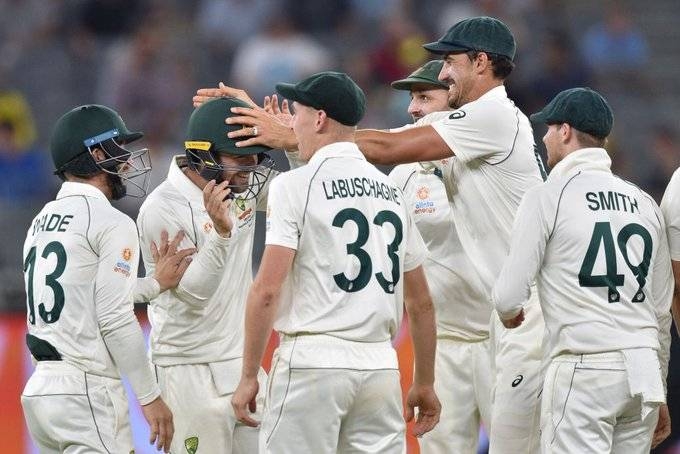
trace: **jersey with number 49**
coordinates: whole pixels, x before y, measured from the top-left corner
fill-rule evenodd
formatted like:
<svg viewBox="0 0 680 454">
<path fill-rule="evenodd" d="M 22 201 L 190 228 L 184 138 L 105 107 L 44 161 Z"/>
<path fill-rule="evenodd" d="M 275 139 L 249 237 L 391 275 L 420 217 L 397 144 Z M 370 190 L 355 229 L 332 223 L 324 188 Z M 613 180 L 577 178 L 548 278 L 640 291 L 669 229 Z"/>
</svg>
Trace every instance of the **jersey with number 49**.
<svg viewBox="0 0 680 454">
<path fill-rule="evenodd" d="M 600 148 L 587 148 L 570 153 L 554 167 L 546 183 L 528 190 L 517 213 L 510 254 L 492 294 L 499 313 L 506 319 L 516 314 L 529 292 L 529 286 L 536 277 L 540 300 L 550 337 L 551 358 L 561 353 L 586 354 L 647 347 L 658 350 L 662 367 L 666 367 L 670 342 L 670 307 L 673 289 L 672 275 L 664 222 L 659 207 L 644 191 L 612 174 L 610 168 L 611 162 L 605 150 Z"/>
<path fill-rule="evenodd" d="M 120 376 L 101 334 L 113 330 L 133 319 L 133 292 L 137 281 L 138 253 L 138 242 L 135 224 L 128 216 L 113 207 L 102 192 L 89 184 L 65 182 L 54 201 L 48 203 L 35 218 L 28 230 L 23 250 L 25 283 L 28 309 L 27 321 L 29 334 L 48 342 L 55 348 L 64 360 L 89 373 L 116 378 Z"/>
<path fill-rule="evenodd" d="M 354 143 L 340 142 L 323 147 L 316 152 L 307 165 L 281 175 L 271 183 L 268 202 L 266 244 L 282 246 L 297 250 L 291 271 L 285 281 L 274 329 L 285 334 L 322 333 L 351 341 L 368 342 L 385 342 L 396 334 L 403 314 L 403 273 L 415 269 L 424 262 L 426 251 L 423 241 L 414 225 L 400 189 L 384 174 L 367 162 Z"/>
</svg>

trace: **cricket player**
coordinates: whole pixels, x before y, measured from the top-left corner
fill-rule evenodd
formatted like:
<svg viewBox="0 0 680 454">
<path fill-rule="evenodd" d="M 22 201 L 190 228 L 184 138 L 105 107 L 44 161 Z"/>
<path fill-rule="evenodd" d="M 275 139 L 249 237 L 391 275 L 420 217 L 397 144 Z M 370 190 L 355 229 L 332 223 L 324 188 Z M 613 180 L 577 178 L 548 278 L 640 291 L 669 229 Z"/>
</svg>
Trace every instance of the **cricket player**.
<svg viewBox="0 0 680 454">
<path fill-rule="evenodd" d="M 433 308 L 422 266 L 427 251 L 412 221 L 402 193 L 384 174 L 368 163 L 353 142 L 355 127 L 365 111 L 365 96 L 358 86 L 345 73 L 321 72 L 295 84 L 276 84 L 277 93 L 294 102 L 293 130 L 298 139 L 300 158 L 308 163 L 273 180 L 268 207 L 266 249 L 256 278 L 248 295 L 243 373 L 231 403 L 239 419 L 252 426 L 259 424 L 250 413 L 256 409 L 257 373 L 272 326 L 281 334 L 281 344 L 275 353 L 261 425 L 260 453 L 401 453 L 406 449 L 397 357 L 391 341 L 401 323 L 404 301 L 409 316 L 415 351 L 414 383 L 407 398 L 406 418 L 411 419 L 417 406 L 419 410 L 414 433 L 421 435 L 432 429 L 439 419 L 440 405 L 433 388 L 436 338 Z"/>
<path fill-rule="evenodd" d="M 541 159 L 534 149 L 533 133 L 528 119 L 507 96 L 504 81 L 512 72 L 516 47 L 513 35 L 502 21 L 490 17 L 474 17 L 455 23 L 439 41 L 423 45 L 432 52 L 443 56 L 444 64 L 438 78 L 449 86 L 449 106 L 454 111 L 431 113 L 417 122 L 416 127 L 395 131 L 359 130 L 356 134 L 356 144 L 369 162 L 387 165 L 427 161 L 436 162 L 445 185 L 459 239 L 482 284 L 486 300 L 490 301 L 492 289 L 509 249 L 513 221 L 522 196 L 529 188 L 542 182 L 545 175 Z M 520 330 L 506 330 L 496 315 L 492 315 L 490 323 L 493 387 L 490 444 L 490 454 L 535 454 L 539 448 L 539 417 L 544 325 L 536 291 L 532 293 L 525 310 L 526 320 Z M 227 123 L 248 126 L 228 133 L 238 147 L 262 144 L 285 149 L 297 149 L 297 139 L 287 126 L 261 110 L 234 108 Z M 221 85 L 216 89 L 200 89 L 193 102 L 200 102 L 212 96 L 241 92 Z M 254 126 L 261 133 L 253 137 L 248 131 Z"/>
<path fill-rule="evenodd" d="M 110 200 L 124 197 L 129 183 L 141 191 L 145 186 L 133 180 L 148 173 L 148 150 L 130 151 L 123 145 L 143 137 L 141 133 L 129 131 L 118 114 L 110 108 L 99 105 L 83 105 L 72 110 L 58 119 L 52 135 L 50 148 L 57 175 L 64 181 L 55 200 L 45 205 L 29 227 L 23 251 L 27 308 L 27 344 L 37 366 L 25 387 L 21 399 L 28 428 L 41 453 L 82 452 L 117 453 L 133 451 L 126 395 L 120 379 L 121 373 L 128 378 L 151 430 L 150 442 L 168 453 L 173 433 L 172 414 L 163 401 L 146 357 L 143 334 L 133 312 L 133 300 L 151 297 L 176 285 L 188 265 L 192 250 L 176 251 L 181 233 L 168 245 L 165 232 L 159 248 L 150 245 L 160 265 L 155 275 L 137 282 L 139 251 L 136 228 L 132 220 L 111 205 Z"/>
<path fill-rule="evenodd" d="M 541 111 L 531 116 L 532 120 L 548 124 L 548 130 L 543 138 L 552 170 L 546 182 L 527 191 L 517 212 L 510 252 L 493 292 L 493 300 L 504 324 L 508 329 L 522 324 L 524 305 L 531 285 L 536 280 L 549 337 L 550 364 L 546 372 L 541 411 L 541 453 L 641 453 L 649 451 L 658 415 L 658 407 L 665 403 L 665 379 L 668 369 L 673 281 L 664 221 L 660 209 L 648 194 L 610 172 L 611 161 L 603 145 L 612 128 L 613 114 L 605 99 L 589 88 L 575 88 L 561 92 Z"/>
<path fill-rule="evenodd" d="M 243 347 L 243 324 L 247 292 L 252 280 L 251 254 L 253 246 L 256 210 L 264 210 L 273 162 L 266 153 L 269 147 L 236 148 L 226 133 L 235 128 L 224 123 L 230 107 L 247 105 L 233 98 L 219 98 L 204 104 L 193 112 L 188 123 L 184 154 L 172 159 L 167 179 L 152 192 L 141 207 L 137 222 L 141 243 L 144 247 L 159 238 L 162 229 L 185 231 L 187 235 L 182 244 L 186 247 L 196 247 L 198 251 L 176 289 L 162 294 L 151 302 L 149 309 L 151 327 L 151 355 L 163 396 L 175 415 L 175 435 L 172 452 L 247 453 L 257 452 L 258 430 L 243 425 L 236 420 L 229 401 L 240 376 Z M 153 257 L 143 252 L 145 266 L 149 273 L 156 269 Z M 264 383 L 265 373 L 257 368 Z"/>
<path fill-rule="evenodd" d="M 423 453 L 442 453 L 477 454 L 480 419 L 488 425 L 490 419 L 491 373 L 489 342 L 489 325 L 491 306 L 485 298 L 485 292 L 474 267 L 464 251 L 457 233 L 441 172 L 436 166 L 446 164 L 441 162 L 424 162 L 398 165 L 389 175 L 404 193 L 404 199 L 429 251 L 429 255 L 423 265 L 434 304 L 437 324 L 437 347 L 435 367 L 435 391 L 443 403 L 440 423 L 418 440 Z M 404 79 L 392 82 L 392 88 L 410 91 L 411 99 L 408 110 L 415 122 L 429 113 L 448 110 L 448 86 L 437 78 L 443 65 L 443 60 L 435 60 L 427 63 Z"/>
</svg>

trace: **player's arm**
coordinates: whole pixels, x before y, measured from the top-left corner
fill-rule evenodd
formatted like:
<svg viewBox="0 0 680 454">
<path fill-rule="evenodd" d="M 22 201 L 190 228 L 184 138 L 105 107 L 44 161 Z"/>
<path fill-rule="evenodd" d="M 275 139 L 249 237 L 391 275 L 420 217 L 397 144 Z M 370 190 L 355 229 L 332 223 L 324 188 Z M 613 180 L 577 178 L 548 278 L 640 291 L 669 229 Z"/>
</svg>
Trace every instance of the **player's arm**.
<svg viewBox="0 0 680 454">
<path fill-rule="evenodd" d="M 170 242 L 167 231 L 162 230 L 158 245 L 152 239 L 149 251 L 153 260 L 154 266 L 153 275 L 137 279 L 133 297 L 134 302 L 147 302 L 153 300 L 161 293 L 171 288 L 175 288 L 178 284 L 191 261 L 191 255 L 197 250 L 192 247 L 180 250 L 178 250 L 178 246 L 185 236 L 183 231 L 180 230 Z"/>
<path fill-rule="evenodd" d="M 514 328 L 520 325 L 524 319 L 523 306 L 530 296 L 530 288 L 533 283 L 542 263 L 549 235 L 548 226 L 540 206 L 541 200 L 537 191 L 529 190 L 524 196 L 517 211 L 512 232 L 510 251 L 492 291 L 492 300 L 500 318 L 506 328 Z"/>
<path fill-rule="evenodd" d="M 171 412 L 160 397 L 160 390 L 155 380 L 146 356 L 146 346 L 140 326 L 134 314 L 132 297 L 136 283 L 137 268 L 139 249 L 135 224 L 128 218 L 123 218 L 117 222 L 113 222 L 93 235 L 92 243 L 96 245 L 99 255 L 99 261 L 95 285 L 94 301 L 97 319 L 102 338 L 116 365 L 123 375 L 127 377 L 149 423 L 151 430 L 150 441 L 168 453 L 174 430 Z"/>
<path fill-rule="evenodd" d="M 265 249 L 257 275 L 250 289 L 247 300 L 245 319 L 245 335 L 242 374 L 239 384 L 232 398 L 232 405 L 237 419 L 247 425 L 256 427 L 259 423 L 250 417 L 249 412 L 256 412 L 255 401 L 258 390 L 258 384 L 257 377 L 278 308 L 281 287 L 291 268 L 296 252 L 295 250 L 280 245 L 267 245 Z"/>
<path fill-rule="evenodd" d="M 432 126 L 426 125 L 402 130 L 397 132 L 392 132 L 369 129 L 358 130 L 355 137 L 357 145 L 369 162 L 382 165 L 394 165 L 413 162 L 438 160 L 451 157 L 454 153 Z"/>
<path fill-rule="evenodd" d="M 418 414 L 413 434 L 418 437 L 433 429 L 439 421 L 441 410 L 441 405 L 434 391 L 434 368 L 436 345 L 436 328 L 434 308 L 422 265 L 404 273 L 404 298 L 405 306 L 409 319 L 410 332 L 414 348 L 414 379 L 406 400 L 407 405 L 405 419 L 409 422 L 414 416 L 414 409 L 418 407 Z"/>
<path fill-rule="evenodd" d="M 230 241 L 233 225 L 230 219 L 229 208 L 231 200 L 224 200 L 227 192 L 226 181 L 217 186 L 212 181 L 204 188 L 204 202 L 207 210 L 213 221 L 214 228 L 209 232 L 205 242 L 192 259 L 177 286 L 171 290 L 178 299 L 189 304 L 199 306 L 204 305 L 215 292 L 225 271 L 226 262 L 230 249 Z M 187 226 L 181 225 L 175 214 L 166 207 L 157 204 L 146 207 L 140 214 L 137 221 L 143 248 L 142 252 L 147 273 L 155 272 L 156 264 L 151 255 L 151 242 L 160 239 L 162 231 L 166 229 L 172 232 L 183 230 L 188 231 Z M 179 244 L 186 248 L 197 247 L 186 238 Z"/>
</svg>

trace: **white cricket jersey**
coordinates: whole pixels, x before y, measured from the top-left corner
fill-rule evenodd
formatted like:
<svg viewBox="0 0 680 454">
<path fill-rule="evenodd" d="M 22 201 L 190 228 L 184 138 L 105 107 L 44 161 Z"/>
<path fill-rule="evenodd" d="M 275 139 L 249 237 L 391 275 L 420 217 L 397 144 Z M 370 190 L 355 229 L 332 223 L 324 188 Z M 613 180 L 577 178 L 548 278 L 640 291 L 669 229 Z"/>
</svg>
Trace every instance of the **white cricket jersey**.
<svg viewBox="0 0 680 454">
<path fill-rule="evenodd" d="M 457 232 L 465 252 L 476 269 L 483 283 L 487 300 L 509 249 L 511 230 L 516 210 L 526 190 L 542 181 L 540 157 L 535 153 L 532 130 L 528 119 L 507 96 L 505 87 L 501 85 L 489 91 L 478 99 L 450 112 L 434 112 L 420 119 L 415 125 L 430 124 L 448 145 L 455 156 L 442 162 L 440 168 L 450 201 Z"/>
<path fill-rule="evenodd" d="M 429 253 L 424 265 L 430 291 L 436 309 L 437 335 L 465 340 L 481 340 L 489 337 L 489 317 L 492 309 L 475 268 L 470 261 L 464 251 L 457 233 L 453 215 L 440 172 L 434 163 L 425 162 L 400 165 L 391 170 L 390 177 L 404 193 L 404 200 L 424 241 Z"/>
<path fill-rule="evenodd" d="M 29 333 L 53 345 L 64 360 L 89 373 L 120 379 L 119 371 L 102 337 L 102 331 L 114 329 L 134 318 L 132 297 L 137 278 L 139 251 L 136 227 L 132 219 L 112 206 L 103 193 L 92 185 L 74 182 L 64 182 L 55 200 L 46 204 L 29 227 L 23 249 L 25 282 L 28 308 L 27 324 Z"/>
<path fill-rule="evenodd" d="M 367 162 L 355 144 L 347 142 L 339 142 L 320 148 L 305 166 L 281 175 L 272 184 L 268 204 L 266 244 L 283 246 L 297 251 L 291 270 L 284 284 L 274 329 L 289 335 L 301 333 L 323 333 L 347 340 L 363 342 L 380 342 L 389 340 L 396 334 L 403 314 L 403 273 L 417 268 L 426 258 L 426 249 L 410 215 L 401 190 L 384 174 Z"/>
<path fill-rule="evenodd" d="M 661 203 L 661 209 L 664 216 L 667 229 L 667 235 L 671 259 L 675 261 L 680 261 L 680 168 L 674 172 L 674 173 L 664 193 Z"/>
<path fill-rule="evenodd" d="M 550 355 L 597 353 L 645 347 L 657 350 L 664 373 L 667 367 L 670 341 L 670 307 L 673 288 L 673 281 L 664 224 L 660 209 L 651 197 L 637 187 L 611 174 L 611 161 L 603 148 L 586 148 L 569 154 L 554 167 L 545 183 L 529 190 L 522 201 L 513 231 L 511 252 L 494 289 L 493 298 L 499 314 L 506 319 L 518 313 L 529 292 L 529 286 L 536 279 L 539 296 L 550 338 Z"/>
<path fill-rule="evenodd" d="M 199 249 L 177 287 L 162 293 L 150 303 L 148 312 L 152 328 L 150 340 L 153 363 L 162 366 L 216 362 L 242 357 L 243 347 L 243 329 L 246 297 L 252 278 L 252 254 L 256 209 L 266 203 L 266 186 L 256 199 L 246 200 L 235 198 L 231 205 L 231 214 L 234 226 L 229 239 L 221 237 L 214 231 L 212 222 L 204 206 L 203 193 L 181 170 L 187 165 L 185 156 L 175 156 L 170 166 L 167 179 L 152 192 L 141 206 L 137 222 L 145 267 L 148 275 L 152 275 L 155 267 L 149 252 L 151 241 L 158 243 L 162 230 L 167 230 L 171 238 L 181 229 L 186 235 L 179 248 L 195 247 Z"/>
</svg>

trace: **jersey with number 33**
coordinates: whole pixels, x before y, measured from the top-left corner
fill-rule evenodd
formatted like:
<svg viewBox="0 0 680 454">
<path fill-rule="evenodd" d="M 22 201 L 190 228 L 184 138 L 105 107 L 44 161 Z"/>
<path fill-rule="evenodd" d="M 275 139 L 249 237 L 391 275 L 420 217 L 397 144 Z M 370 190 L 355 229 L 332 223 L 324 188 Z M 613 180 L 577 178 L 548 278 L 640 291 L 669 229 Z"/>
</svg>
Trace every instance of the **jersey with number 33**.
<svg viewBox="0 0 680 454">
<path fill-rule="evenodd" d="M 427 250 L 411 218 L 401 190 L 384 174 L 367 162 L 357 147 L 353 143 L 339 142 L 324 147 L 317 151 L 307 165 L 283 174 L 271 183 L 268 202 L 266 244 L 282 246 L 297 250 L 296 257 L 283 289 L 275 329 L 286 334 L 323 333 L 351 341 L 368 342 L 387 341 L 396 334 L 403 312 L 403 273 L 415 269 L 424 262 Z"/>
</svg>

